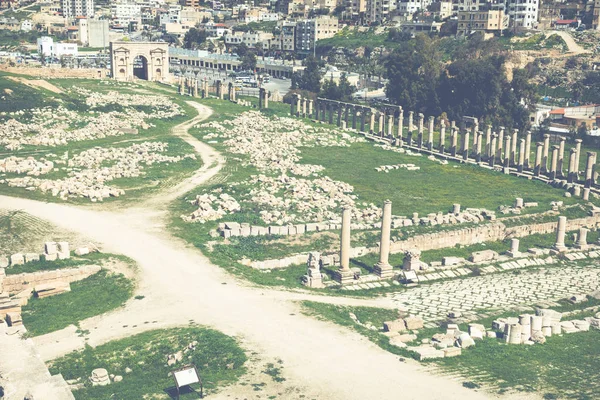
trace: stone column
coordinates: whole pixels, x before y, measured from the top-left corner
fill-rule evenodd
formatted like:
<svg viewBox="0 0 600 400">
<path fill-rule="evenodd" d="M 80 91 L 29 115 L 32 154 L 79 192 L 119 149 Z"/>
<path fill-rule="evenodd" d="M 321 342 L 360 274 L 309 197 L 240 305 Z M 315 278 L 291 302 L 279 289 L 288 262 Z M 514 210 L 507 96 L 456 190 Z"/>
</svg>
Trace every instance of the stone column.
<svg viewBox="0 0 600 400">
<path fill-rule="evenodd" d="M 475 134 L 477 134 L 477 138 L 476 155 L 476 159 L 477 163 L 480 163 L 482 160 L 482 146 L 483 136 L 483 132 L 479 131 Z"/>
<path fill-rule="evenodd" d="M 587 241 L 587 237 L 588 229 L 582 227 L 582 228 L 579 229 L 579 232 L 577 241 L 575 245 L 575 247 L 582 250 L 586 250 L 588 247 Z"/>
<path fill-rule="evenodd" d="M 361 108 L 360 111 L 360 128 L 361 132 L 364 132 L 365 130 L 365 125 L 366 121 L 365 121 L 367 109 L 365 108 Z"/>
<path fill-rule="evenodd" d="M 184 95 L 185 87 L 183 86 L 185 86 L 183 77 L 180 77 L 179 82 L 179 93 L 180 95 Z"/>
<path fill-rule="evenodd" d="M 318 121 L 320 116 L 320 109 L 321 105 L 319 100 L 317 99 L 314 104 L 314 111 L 315 109 L 314 118 L 317 122 Z"/>
<path fill-rule="evenodd" d="M 505 173 L 507 173 L 507 169 L 510 167 L 511 153 L 511 138 L 510 134 L 505 136 L 504 157 L 504 163 Z"/>
<path fill-rule="evenodd" d="M 591 188 L 593 185 L 593 177 L 594 167 L 596 162 L 596 158 L 597 154 L 594 152 L 587 152 L 587 161 L 586 166 L 584 187 L 587 188 Z"/>
<path fill-rule="evenodd" d="M 520 139 L 519 148 L 519 158 L 517 168 L 518 172 L 523 172 L 524 169 L 525 155 L 526 140 L 522 138 Z"/>
<path fill-rule="evenodd" d="M 490 147 L 490 152 L 489 163 L 490 167 L 494 167 L 496 156 L 496 149 L 497 135 L 494 133 L 492 136 Z"/>
<path fill-rule="evenodd" d="M 369 131 L 370 134 L 374 134 L 375 124 L 375 111 L 376 110 L 372 109 L 370 111 Z"/>
<path fill-rule="evenodd" d="M 576 168 L 577 158 L 577 149 L 575 148 L 571 148 L 570 151 L 570 155 L 567 180 L 568 183 L 572 183 L 576 182 L 577 178 L 577 172 L 576 174 L 577 166 Z"/>
<path fill-rule="evenodd" d="M 511 141 L 511 146 L 512 144 L 511 151 L 511 157 L 510 161 L 512 165 L 513 165 L 517 164 L 517 147 L 518 141 L 517 143 L 518 137 L 518 129 L 514 129 Z"/>
<path fill-rule="evenodd" d="M 294 104 L 297 99 L 296 95 L 293 95 L 291 99 L 290 110 L 290 115 L 293 116 L 294 116 L 295 108 L 295 104 Z"/>
<path fill-rule="evenodd" d="M 337 104 L 338 109 L 337 116 L 337 125 L 339 128 L 342 124 L 342 117 L 343 111 L 342 104 L 340 103 Z"/>
<path fill-rule="evenodd" d="M 383 279 L 391 278 L 393 274 L 392 266 L 389 263 L 389 259 L 391 232 L 392 206 L 391 200 L 385 200 L 383 207 L 383 212 L 380 245 L 380 255 L 379 262 L 374 267 L 374 273 Z"/>
<path fill-rule="evenodd" d="M 216 85 L 217 97 L 221 100 L 223 100 L 224 96 L 222 84 L 222 82 L 221 80 L 217 80 Z"/>
<path fill-rule="evenodd" d="M 308 108 L 307 113 L 308 111 L 308 117 L 312 116 L 313 112 L 313 104 L 314 104 L 312 99 L 308 99 Z"/>
<path fill-rule="evenodd" d="M 259 99 L 258 108 L 261 109 L 262 109 L 264 105 L 263 106 L 264 97 L 264 93 L 265 89 L 264 88 L 260 88 L 259 91 L 259 96 L 258 101 Z"/>
<path fill-rule="evenodd" d="M 356 130 L 357 124 L 357 117 L 359 113 L 357 108 L 355 107 L 357 106 L 353 106 L 351 107 L 352 111 L 352 129 Z"/>
<path fill-rule="evenodd" d="M 530 163 L 531 143 L 531 133 L 532 132 L 528 131 L 527 132 L 525 143 L 525 150 L 524 165 L 524 169 L 529 169 L 530 167 Z"/>
<path fill-rule="evenodd" d="M 413 111 L 409 111 L 408 124 L 408 139 L 407 141 L 408 145 L 412 145 L 413 124 L 414 113 Z"/>
<path fill-rule="evenodd" d="M 586 201 L 588 201 L 589 200 L 590 188 L 584 188 L 583 191 L 582 199 Z"/>
<path fill-rule="evenodd" d="M 464 132 L 463 139 L 462 159 L 466 161 L 468 159 L 469 147 L 469 130 L 465 130 Z"/>
<path fill-rule="evenodd" d="M 511 248 L 509 252 L 508 253 L 509 256 L 514 257 L 518 257 L 522 254 L 519 251 L 519 243 L 520 243 L 519 239 L 514 238 L 512 239 L 511 240 Z"/>
<path fill-rule="evenodd" d="M 574 173 L 575 171 L 575 180 L 579 180 L 580 159 L 581 151 L 581 147 L 582 139 L 577 139 L 575 140 L 576 144 L 576 149 L 577 149 L 575 167 Z"/>
<path fill-rule="evenodd" d="M 424 114 L 420 113 L 418 115 L 419 119 L 418 120 L 418 131 L 417 146 L 420 148 L 424 147 L 423 146 L 423 141 L 424 121 Z"/>
<path fill-rule="evenodd" d="M 547 134 L 544 135 L 543 150 L 542 164 L 541 171 L 543 173 L 547 173 L 548 171 L 548 165 L 550 144 L 550 136 Z"/>
<path fill-rule="evenodd" d="M 398 112 L 399 112 L 398 117 L 398 138 L 401 139 L 401 143 L 402 143 L 403 133 L 403 121 L 404 115 L 403 108 L 401 107 L 399 107 Z"/>
<path fill-rule="evenodd" d="M 346 104 L 343 104 L 344 112 L 344 116 L 343 118 L 345 122 L 345 127 L 349 128 L 349 121 L 350 105 Z"/>
<path fill-rule="evenodd" d="M 458 149 L 457 150 L 458 142 L 458 134 L 455 128 L 452 128 L 451 131 L 451 141 L 452 139 L 451 146 L 451 154 L 453 157 L 457 157 L 456 156 Z"/>
<path fill-rule="evenodd" d="M 559 147 L 555 145 L 553 146 L 552 147 L 552 152 L 551 165 L 549 173 L 549 179 L 551 180 L 555 180 L 557 176 L 556 174 L 558 159 L 558 151 Z"/>
<path fill-rule="evenodd" d="M 559 252 L 563 252 L 566 251 L 565 241 L 564 243 L 566 228 L 567 218 L 564 216 L 559 216 L 558 221 L 556 232 L 556 242 L 554 246 L 554 249 Z"/>
<path fill-rule="evenodd" d="M 308 101 L 307 98 L 302 98 L 302 115 L 305 119 L 307 115 L 307 105 Z"/>
<path fill-rule="evenodd" d="M 334 279 L 341 284 L 349 283 L 348 282 L 353 280 L 353 275 L 351 271 L 349 262 L 351 246 L 351 230 L 350 226 L 351 222 L 351 210 L 345 207 L 342 211 L 341 247 L 340 248 L 340 269 L 334 273 Z"/>
<path fill-rule="evenodd" d="M 566 138 L 564 137 L 560 137 L 559 148 L 558 158 L 557 171 L 557 175 L 561 177 L 564 177 L 564 158 L 565 144 Z"/>
<path fill-rule="evenodd" d="M 383 137 L 384 135 L 385 129 L 384 125 L 385 121 L 385 117 L 383 112 L 379 112 L 378 119 L 378 132 L 379 136 Z"/>
<path fill-rule="evenodd" d="M 486 134 L 486 140 L 485 155 L 486 159 L 490 159 L 488 158 L 492 156 L 491 151 L 490 149 L 491 145 L 492 125 L 490 124 L 487 125 Z"/>
<path fill-rule="evenodd" d="M 209 94 L 209 88 L 208 81 L 206 78 L 203 80 L 203 84 L 202 97 L 204 98 L 208 98 Z"/>
<path fill-rule="evenodd" d="M 198 85 L 198 81 L 197 79 L 195 80 L 194 81 L 193 96 L 196 97 L 198 97 L 198 91 L 199 93 Z"/>
<path fill-rule="evenodd" d="M 536 145 L 536 156 L 534 168 L 534 176 L 540 176 L 541 172 L 542 165 L 543 149 L 544 144 L 541 142 L 537 142 Z"/>
<path fill-rule="evenodd" d="M 331 126 L 334 123 L 333 120 L 334 115 L 335 105 L 332 101 L 329 105 L 329 117 L 328 122 Z"/>
<path fill-rule="evenodd" d="M 500 130 L 498 134 L 498 145 L 497 156 L 497 160 L 500 164 L 502 161 L 502 154 L 504 139 L 504 135 L 505 127 L 500 127 Z"/>
<path fill-rule="evenodd" d="M 393 138 L 394 119 L 394 117 L 392 114 L 388 114 L 387 117 L 387 135 L 389 138 Z"/>
<path fill-rule="evenodd" d="M 270 91 L 266 90 L 264 92 L 264 96 L 263 105 L 265 109 L 268 109 L 269 107 L 269 103 Z"/>
<path fill-rule="evenodd" d="M 427 147 L 430 152 L 433 148 L 434 125 L 434 117 L 430 116 L 428 120 L 428 133 Z"/>
<path fill-rule="evenodd" d="M 445 150 L 445 129 L 446 131 L 445 121 L 442 119 L 440 122 L 440 132 L 439 145 L 439 149 L 438 149 L 440 154 L 443 154 Z"/>
</svg>

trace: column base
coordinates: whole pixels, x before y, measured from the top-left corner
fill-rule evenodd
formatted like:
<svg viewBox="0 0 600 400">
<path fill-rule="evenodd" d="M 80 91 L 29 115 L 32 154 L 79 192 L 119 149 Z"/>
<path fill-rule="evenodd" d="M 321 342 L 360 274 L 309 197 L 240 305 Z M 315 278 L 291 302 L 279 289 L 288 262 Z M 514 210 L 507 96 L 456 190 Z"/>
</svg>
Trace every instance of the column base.
<svg viewBox="0 0 600 400">
<path fill-rule="evenodd" d="M 522 257 L 522 253 L 519 251 L 514 252 L 510 251 L 509 250 L 506 254 L 510 257 L 515 258 Z"/>
<path fill-rule="evenodd" d="M 586 250 L 590 247 L 589 246 L 588 244 L 577 244 L 576 243 L 575 248 L 582 250 Z"/>
<path fill-rule="evenodd" d="M 354 273 L 350 270 L 340 270 L 334 271 L 333 276 L 334 280 L 342 285 L 351 284 L 354 280 Z"/>
<path fill-rule="evenodd" d="M 393 276 L 393 267 L 388 263 L 377 263 L 374 267 L 373 271 L 374 271 L 375 275 L 379 276 L 381 279 L 385 279 L 392 278 Z"/>
<path fill-rule="evenodd" d="M 552 249 L 553 250 L 559 253 L 565 252 L 567 251 L 567 247 L 564 245 L 554 245 Z"/>
</svg>

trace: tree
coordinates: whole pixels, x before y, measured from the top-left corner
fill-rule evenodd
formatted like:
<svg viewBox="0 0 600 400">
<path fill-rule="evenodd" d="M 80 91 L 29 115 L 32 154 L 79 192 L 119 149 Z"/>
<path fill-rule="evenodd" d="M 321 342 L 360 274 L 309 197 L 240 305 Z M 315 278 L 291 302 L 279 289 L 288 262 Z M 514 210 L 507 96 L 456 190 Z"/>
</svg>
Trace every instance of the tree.
<svg viewBox="0 0 600 400">
<path fill-rule="evenodd" d="M 206 41 L 208 37 L 208 35 L 205 30 L 201 30 L 196 28 L 191 28 L 185 35 L 183 41 L 183 47 L 187 49 L 197 49 L 201 47 Z"/>
<path fill-rule="evenodd" d="M 241 62 L 240 68 L 243 70 L 248 70 L 253 71 L 256 69 L 257 59 L 256 55 L 253 52 L 249 51 L 241 58 L 242 64 Z"/>
<path fill-rule="evenodd" d="M 304 61 L 305 69 L 302 75 L 297 76 L 296 79 L 297 84 L 300 89 L 309 91 L 315 93 L 320 93 L 322 73 L 321 75 L 319 62 L 312 56 L 308 56 Z"/>
<path fill-rule="evenodd" d="M 431 115 L 440 113 L 436 90 L 442 68 L 441 57 L 432 40 L 424 35 L 419 35 L 412 41 L 404 42 L 393 52 L 389 56 L 386 63 L 388 82 L 386 89 L 387 97 L 392 101 L 403 106 L 407 109 L 425 113 Z"/>
<path fill-rule="evenodd" d="M 240 43 L 236 48 L 236 54 L 240 57 L 244 57 L 249 50 L 248 46 L 244 43 Z"/>
</svg>

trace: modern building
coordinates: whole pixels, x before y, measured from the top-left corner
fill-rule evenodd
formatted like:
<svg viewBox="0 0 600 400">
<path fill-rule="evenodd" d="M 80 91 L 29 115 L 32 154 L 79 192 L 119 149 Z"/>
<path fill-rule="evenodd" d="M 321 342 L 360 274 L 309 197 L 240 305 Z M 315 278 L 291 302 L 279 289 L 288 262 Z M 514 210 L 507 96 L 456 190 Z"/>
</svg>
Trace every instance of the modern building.
<svg viewBox="0 0 600 400">
<path fill-rule="evenodd" d="M 295 51 L 295 46 L 296 22 L 284 22 L 281 27 L 281 51 L 291 52 Z"/>
<path fill-rule="evenodd" d="M 397 4 L 395 0 L 367 0 L 366 3 L 365 17 L 368 24 L 382 23 L 386 21 L 390 18 L 390 13 L 396 9 L 396 4 Z"/>
<path fill-rule="evenodd" d="M 397 2 L 397 9 L 401 14 L 406 15 L 412 15 L 416 12 L 420 10 L 427 10 L 427 7 L 432 4 L 431 0 L 402 0 Z"/>
<path fill-rule="evenodd" d="M 539 0 L 506 0 L 506 13 L 510 18 L 511 26 L 531 29 L 536 28 L 538 23 L 539 7 Z"/>
<path fill-rule="evenodd" d="M 264 44 L 263 48 L 269 47 L 268 42 L 274 38 L 274 34 L 267 32 L 257 31 L 259 32 L 237 32 L 230 34 L 224 36 L 225 40 L 225 44 L 229 46 L 236 46 L 242 44 L 242 43 L 246 45 L 250 48 L 255 48 L 258 43 Z"/>
<path fill-rule="evenodd" d="M 465 35 L 477 32 L 486 33 L 501 33 L 508 28 L 508 19 L 503 10 L 489 10 L 485 11 L 460 11 L 458 14 L 458 22 L 457 35 Z"/>
<path fill-rule="evenodd" d="M 119 0 L 111 5 L 111 14 L 113 19 L 113 23 L 122 26 L 127 26 L 131 23 L 137 23 L 139 26 L 141 23 L 141 12 L 142 6 L 134 1 L 124 0 Z"/>
<path fill-rule="evenodd" d="M 431 4 L 430 9 L 434 16 L 440 17 L 438 19 L 445 20 L 453 15 L 453 5 L 452 1 L 437 1 L 432 3 Z"/>
<path fill-rule="evenodd" d="M 94 0 L 62 0 L 61 3 L 62 13 L 65 18 L 73 19 L 79 16 L 83 16 L 90 17 L 94 16 Z"/>
<path fill-rule="evenodd" d="M 338 18 L 327 16 L 322 16 L 317 18 L 308 20 L 297 21 L 295 31 L 295 50 L 298 52 L 308 53 L 314 50 L 316 41 L 332 37 L 339 31 Z"/>
<path fill-rule="evenodd" d="M 346 5 L 346 9 L 352 18 L 353 19 L 358 19 L 365 15 L 366 9 L 366 0 L 347 0 Z"/>
<path fill-rule="evenodd" d="M 600 30 L 600 0 L 594 0 L 593 9 L 592 28 L 598 30 Z"/>
<path fill-rule="evenodd" d="M 109 21 L 105 20 L 82 18 L 78 18 L 78 30 L 79 36 L 78 40 L 84 45 L 89 47 L 100 48 L 109 47 Z"/>
<path fill-rule="evenodd" d="M 55 43 L 51 37 L 45 36 L 37 39 L 37 47 L 39 55 L 45 57 L 54 57 L 59 58 L 63 56 L 71 56 L 76 57 L 78 54 L 78 45 L 74 43 Z"/>
</svg>

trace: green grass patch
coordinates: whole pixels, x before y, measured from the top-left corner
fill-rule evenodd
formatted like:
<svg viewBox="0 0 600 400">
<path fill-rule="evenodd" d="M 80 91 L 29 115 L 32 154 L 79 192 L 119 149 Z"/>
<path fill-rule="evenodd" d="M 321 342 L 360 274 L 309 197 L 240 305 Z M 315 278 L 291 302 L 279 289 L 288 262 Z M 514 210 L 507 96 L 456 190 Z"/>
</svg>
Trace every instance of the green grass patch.
<svg viewBox="0 0 600 400">
<path fill-rule="evenodd" d="M 76 379 L 86 385 L 73 393 L 78 400 L 115 398 L 126 399 L 174 398 L 176 392 L 174 380 L 169 372 L 187 364 L 195 364 L 202 379 L 206 393 L 213 393 L 221 387 L 236 382 L 245 372 L 246 355 L 234 339 L 218 331 L 202 327 L 188 327 L 175 329 L 151 331 L 105 344 L 94 348 L 88 346 L 82 351 L 72 353 L 51 362 L 49 368 L 52 374 L 62 374 L 66 380 Z M 89 378 L 95 368 L 106 368 L 110 374 L 121 375 L 124 379 L 120 382 L 113 382 L 109 385 L 92 387 Z M 167 366 L 167 357 L 183 350 L 183 360 L 172 366 Z M 183 390 L 181 398 L 199 399 L 199 385 L 192 385 L 198 392 L 187 393 Z M 191 343 L 196 343 L 192 350 L 186 350 Z M 125 368 L 130 368 L 132 372 L 126 373 Z"/>
<path fill-rule="evenodd" d="M 103 270 L 81 281 L 71 283 L 71 292 L 40 299 L 32 298 L 27 305 L 23 307 L 22 312 L 23 323 L 32 336 L 36 336 L 59 330 L 90 317 L 96 316 L 120 307 L 132 296 L 135 284 L 120 274 L 114 274 Z"/>
</svg>

